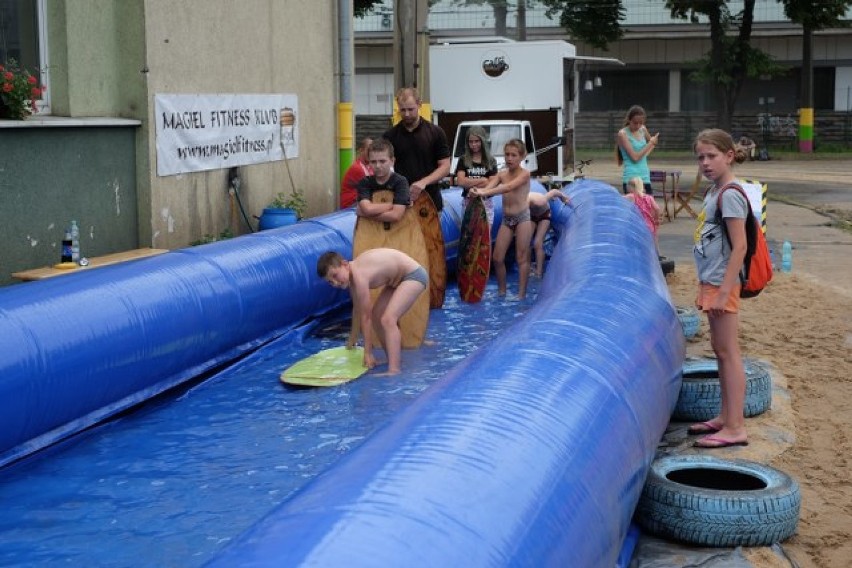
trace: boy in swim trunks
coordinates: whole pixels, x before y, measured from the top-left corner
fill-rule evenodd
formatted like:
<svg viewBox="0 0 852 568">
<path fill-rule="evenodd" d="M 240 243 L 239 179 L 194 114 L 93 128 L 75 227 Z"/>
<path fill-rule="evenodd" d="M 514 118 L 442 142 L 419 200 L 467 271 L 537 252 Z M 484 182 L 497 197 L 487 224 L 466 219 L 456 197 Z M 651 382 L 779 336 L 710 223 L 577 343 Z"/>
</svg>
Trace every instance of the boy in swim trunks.
<svg viewBox="0 0 852 568">
<path fill-rule="evenodd" d="M 425 269 L 409 256 L 398 250 L 387 248 L 377 248 L 365 251 L 352 261 L 347 261 L 339 253 L 332 251 L 324 253 L 317 262 L 317 274 L 335 288 L 349 289 L 355 311 L 360 319 L 364 342 L 364 365 L 371 369 L 377 365 L 372 350 L 374 345 L 373 332 L 377 333 L 379 342 L 384 347 L 388 360 L 388 371 L 379 375 L 394 375 L 401 372 L 401 334 L 398 321 L 411 307 L 420 294 L 428 289 L 428 275 Z M 374 304 L 371 299 L 370 290 L 384 287 Z"/>
<path fill-rule="evenodd" d="M 543 277 L 543 272 L 545 261 L 544 240 L 550 225 L 551 212 L 549 200 L 554 199 L 558 199 L 567 205 L 570 199 L 558 189 L 551 189 L 545 194 L 530 192 L 528 200 L 530 210 L 531 220 L 534 225 L 534 231 L 533 246 L 535 253 L 535 275 L 539 278 Z"/>
<path fill-rule="evenodd" d="M 526 153 L 525 145 L 520 139 L 510 139 L 504 146 L 504 156 L 506 168 L 493 177 L 485 187 L 470 189 L 471 194 L 486 197 L 503 194 L 503 216 L 492 253 L 494 268 L 498 283 L 498 295 L 506 296 L 506 276 L 505 255 L 514 236 L 516 248 L 515 249 L 519 272 L 519 284 L 518 299 L 524 299 L 529 275 L 529 244 L 532 237 L 533 225 L 531 221 L 528 199 L 530 191 L 530 172 L 521 166 Z"/>
</svg>

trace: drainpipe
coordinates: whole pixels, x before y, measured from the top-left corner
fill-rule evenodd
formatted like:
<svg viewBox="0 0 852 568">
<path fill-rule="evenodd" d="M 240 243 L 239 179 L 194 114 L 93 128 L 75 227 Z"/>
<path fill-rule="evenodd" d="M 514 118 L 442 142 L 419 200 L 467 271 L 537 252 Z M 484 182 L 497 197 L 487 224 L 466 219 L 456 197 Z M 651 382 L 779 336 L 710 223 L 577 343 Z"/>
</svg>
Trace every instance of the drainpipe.
<svg viewBox="0 0 852 568">
<path fill-rule="evenodd" d="M 353 163 L 354 155 L 354 123 L 352 87 L 353 67 L 353 0 L 338 0 L 338 23 L 339 45 L 340 79 L 339 89 L 340 93 L 340 100 L 338 104 L 338 126 L 339 166 L 339 182 L 341 182 L 349 166 Z"/>
</svg>

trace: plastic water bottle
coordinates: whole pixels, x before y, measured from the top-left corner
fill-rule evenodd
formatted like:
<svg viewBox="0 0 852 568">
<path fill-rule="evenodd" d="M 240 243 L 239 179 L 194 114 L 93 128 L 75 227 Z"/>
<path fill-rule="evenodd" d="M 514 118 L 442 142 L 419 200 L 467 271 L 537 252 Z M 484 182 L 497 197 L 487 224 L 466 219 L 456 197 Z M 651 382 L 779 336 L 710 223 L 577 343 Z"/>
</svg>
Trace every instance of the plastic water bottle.
<svg viewBox="0 0 852 568">
<path fill-rule="evenodd" d="M 70 229 L 71 247 L 71 261 L 75 263 L 79 263 L 80 259 L 79 230 L 76 220 L 72 220 Z"/>
<path fill-rule="evenodd" d="M 64 263 L 72 262 L 72 240 L 71 231 L 70 227 L 66 229 L 64 237 L 61 243 L 61 262 Z"/>
<path fill-rule="evenodd" d="M 792 269 L 792 246 L 790 241 L 785 240 L 783 244 L 782 253 L 782 272 L 789 273 Z"/>
</svg>

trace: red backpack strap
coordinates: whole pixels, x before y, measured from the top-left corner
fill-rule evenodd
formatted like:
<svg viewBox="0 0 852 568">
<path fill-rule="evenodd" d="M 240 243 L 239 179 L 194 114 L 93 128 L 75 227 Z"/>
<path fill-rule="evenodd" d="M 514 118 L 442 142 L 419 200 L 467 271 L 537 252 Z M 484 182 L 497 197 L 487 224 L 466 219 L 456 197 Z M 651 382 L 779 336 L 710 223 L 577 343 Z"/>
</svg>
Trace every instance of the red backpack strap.
<svg viewBox="0 0 852 568">
<path fill-rule="evenodd" d="M 754 215 L 750 200 L 742 187 L 738 184 L 731 182 L 721 189 L 717 198 L 717 209 L 716 216 L 719 223 L 728 243 L 729 247 L 733 246 L 729 235 L 727 231 L 727 227 L 722 216 L 722 194 L 729 189 L 735 189 L 744 197 L 747 205 L 747 215 L 745 219 L 746 245 L 746 254 L 744 260 L 744 265 L 748 266 L 755 251 L 757 238 L 756 232 L 761 230 Z"/>
<path fill-rule="evenodd" d="M 735 189 L 745 198 L 749 214 L 753 215 L 753 213 L 750 202 L 747 195 L 742 187 L 738 184 L 732 182 L 722 187 L 717 197 L 717 214 L 722 220 L 722 196 L 725 191 L 729 189 Z"/>
</svg>

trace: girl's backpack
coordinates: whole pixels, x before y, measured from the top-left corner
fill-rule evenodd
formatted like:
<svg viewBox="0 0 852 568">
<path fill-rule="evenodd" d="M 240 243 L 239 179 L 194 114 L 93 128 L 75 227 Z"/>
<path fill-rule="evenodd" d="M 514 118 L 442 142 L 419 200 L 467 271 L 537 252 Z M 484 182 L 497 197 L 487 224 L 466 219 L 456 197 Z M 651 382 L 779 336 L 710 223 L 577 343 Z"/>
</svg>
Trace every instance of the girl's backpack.
<svg viewBox="0 0 852 568">
<path fill-rule="evenodd" d="M 721 226 L 730 246 L 732 246 L 722 215 L 722 194 L 729 189 L 736 189 L 745 198 L 748 208 L 748 213 L 745 223 L 747 242 L 747 248 L 743 266 L 740 272 L 741 288 L 739 297 L 748 298 L 757 296 L 766 286 L 772 278 L 773 270 L 770 252 L 758 219 L 754 215 L 750 202 L 743 188 L 737 184 L 731 183 L 721 189 L 717 198 L 717 219 Z"/>
</svg>

